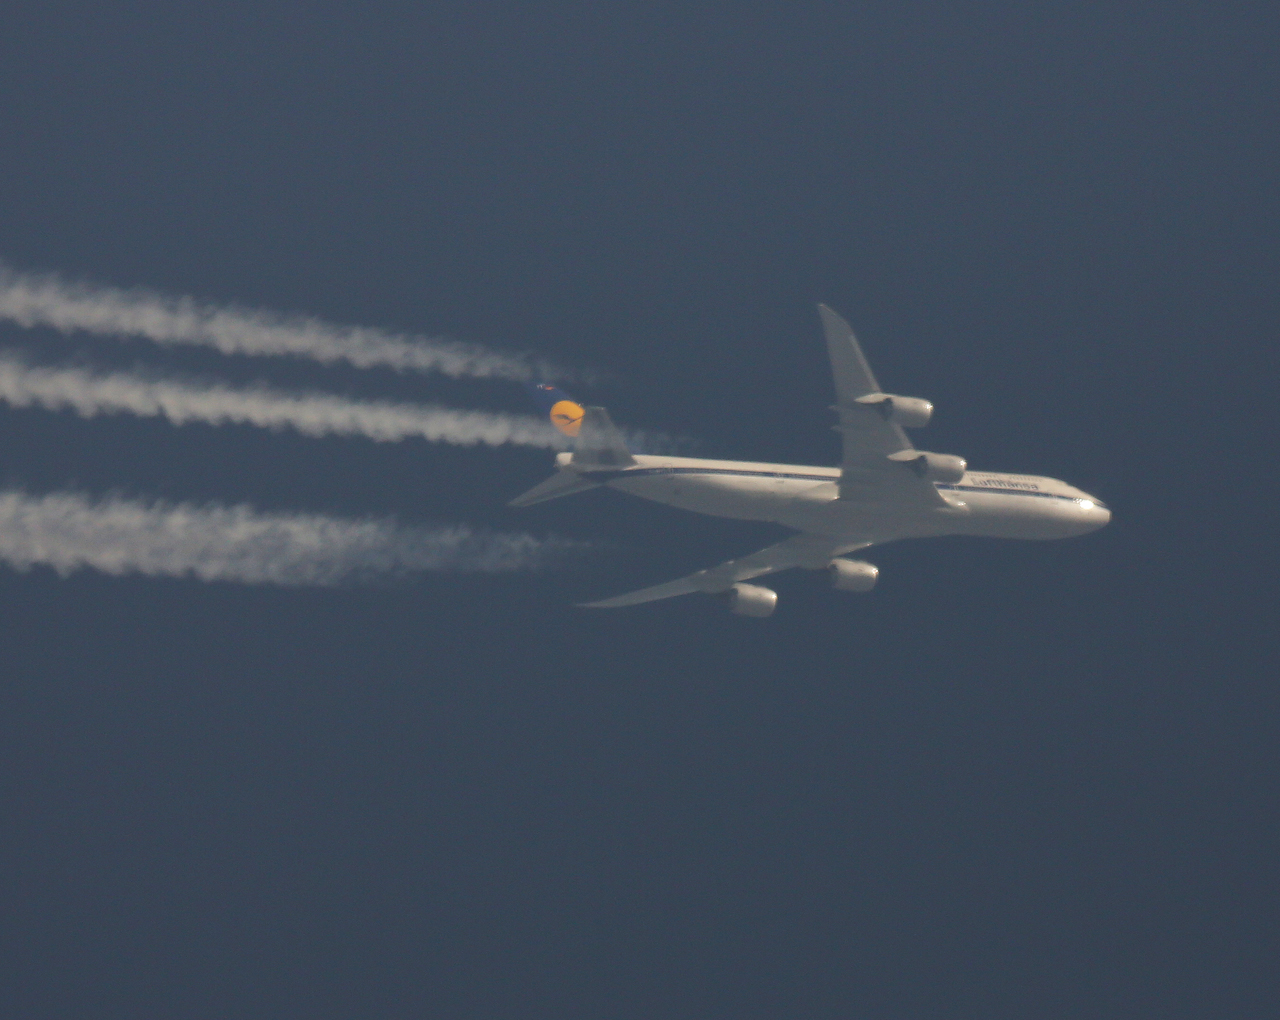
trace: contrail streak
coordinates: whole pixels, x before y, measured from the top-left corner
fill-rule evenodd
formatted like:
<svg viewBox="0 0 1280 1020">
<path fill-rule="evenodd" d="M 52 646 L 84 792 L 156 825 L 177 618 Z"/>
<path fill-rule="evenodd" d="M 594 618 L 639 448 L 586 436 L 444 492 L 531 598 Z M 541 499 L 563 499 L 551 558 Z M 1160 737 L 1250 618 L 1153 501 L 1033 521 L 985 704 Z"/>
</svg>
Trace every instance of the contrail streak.
<svg viewBox="0 0 1280 1020">
<path fill-rule="evenodd" d="M 321 515 L 257 511 L 244 505 L 145 503 L 112 496 L 95 502 L 76 492 L 39 496 L 0 491 L 0 560 L 21 571 L 45 564 L 64 576 L 86 567 L 112 575 L 137 574 L 256 584 L 325 585 L 419 571 L 511 571 L 535 568 L 586 546 L 563 540 L 539 540 L 529 535 L 476 532 L 462 525 L 430 529 L 403 527 L 390 520 L 337 518 Z"/>
<path fill-rule="evenodd" d="M 99 374 L 76 368 L 43 368 L 30 366 L 15 357 L 0 355 L 0 400 L 16 407 L 38 406 L 50 410 L 71 409 L 84 418 L 113 413 L 163 417 L 175 424 L 202 422 L 210 424 L 241 423 L 270 428 L 290 428 L 309 436 L 356 435 L 379 441 L 396 441 L 411 437 L 459 445 L 519 445 L 559 450 L 566 448 L 569 442 L 548 424 L 532 417 L 382 401 L 358 401 L 317 393 L 294 394 L 261 385 L 240 389 L 218 384 L 198 384 L 146 377 L 122 372 Z"/>
<path fill-rule="evenodd" d="M 479 346 L 426 337 L 390 333 L 372 328 L 331 324 L 315 318 L 199 302 L 190 297 L 165 295 L 141 289 L 123 289 L 65 281 L 55 274 L 18 273 L 0 266 L 0 317 L 25 327 L 46 326 L 68 334 L 79 331 L 98 335 L 142 337 L 160 345 L 191 345 L 211 347 L 225 354 L 297 356 L 325 363 L 344 361 L 360 368 L 384 366 L 399 370 L 438 372 L 455 377 L 482 377 L 525 380 L 535 375 L 564 376 L 563 372 L 521 357 L 493 352 Z"/>
</svg>

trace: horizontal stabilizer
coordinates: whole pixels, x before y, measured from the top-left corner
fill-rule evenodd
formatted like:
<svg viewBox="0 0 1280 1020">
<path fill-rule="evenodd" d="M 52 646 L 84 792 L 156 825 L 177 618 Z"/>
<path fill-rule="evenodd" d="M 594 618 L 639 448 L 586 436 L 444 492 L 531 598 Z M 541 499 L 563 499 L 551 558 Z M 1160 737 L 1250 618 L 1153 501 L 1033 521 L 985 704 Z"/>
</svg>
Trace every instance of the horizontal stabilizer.
<svg viewBox="0 0 1280 1020">
<path fill-rule="evenodd" d="M 590 481 L 583 478 L 571 470 L 562 470 L 511 501 L 508 505 L 512 507 L 524 507 L 599 487 L 600 483 Z"/>
<path fill-rule="evenodd" d="M 620 432 L 611 420 L 606 409 L 602 407 L 587 407 L 583 415 L 571 464 L 583 468 L 608 467 L 627 467 L 636 464 Z"/>
</svg>

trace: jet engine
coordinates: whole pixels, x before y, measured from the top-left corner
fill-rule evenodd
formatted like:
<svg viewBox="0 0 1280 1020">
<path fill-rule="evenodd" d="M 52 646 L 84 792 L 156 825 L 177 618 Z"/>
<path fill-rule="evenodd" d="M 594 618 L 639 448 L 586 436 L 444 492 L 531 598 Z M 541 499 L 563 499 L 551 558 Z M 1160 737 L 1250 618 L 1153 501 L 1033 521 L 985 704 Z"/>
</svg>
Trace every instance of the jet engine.
<svg viewBox="0 0 1280 1020">
<path fill-rule="evenodd" d="M 913 450 L 906 450 L 889 455 L 889 459 L 906 465 L 918 475 L 930 481 L 951 484 L 959 482 L 963 477 L 967 469 L 967 464 L 964 458 L 958 456 Z"/>
<path fill-rule="evenodd" d="M 875 393 L 858 398 L 856 402 L 876 409 L 886 421 L 907 428 L 918 428 L 926 426 L 930 420 L 934 409 L 932 403 L 925 399 L 899 396 L 891 394 Z"/>
<path fill-rule="evenodd" d="M 828 566 L 832 587 L 837 590 L 855 592 L 868 592 L 875 586 L 878 578 L 878 569 L 875 565 L 862 561 L 836 558 Z"/>
<path fill-rule="evenodd" d="M 762 618 L 769 616 L 775 611 L 778 595 L 773 590 L 760 586 L 743 583 L 736 583 L 726 593 L 730 611 L 738 615 Z"/>
</svg>

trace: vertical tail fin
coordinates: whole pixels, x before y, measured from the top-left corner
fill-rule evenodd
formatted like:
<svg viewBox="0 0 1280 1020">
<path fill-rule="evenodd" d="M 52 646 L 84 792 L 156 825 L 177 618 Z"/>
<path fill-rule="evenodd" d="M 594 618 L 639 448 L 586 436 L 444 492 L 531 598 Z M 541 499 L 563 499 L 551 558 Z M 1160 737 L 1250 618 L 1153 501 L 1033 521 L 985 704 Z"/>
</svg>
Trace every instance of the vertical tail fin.
<svg viewBox="0 0 1280 1020">
<path fill-rule="evenodd" d="M 538 406 L 548 415 L 551 422 L 560 432 L 571 437 L 577 437 L 582 423 L 584 408 L 561 390 L 548 384 L 528 384 L 527 388 Z"/>
<path fill-rule="evenodd" d="M 548 407 L 552 422 L 563 432 L 576 438 L 573 455 L 560 454 L 557 458 L 558 473 L 510 502 L 510 506 L 523 507 L 598 487 L 601 483 L 581 476 L 579 472 L 599 468 L 624 468 L 636 464 L 620 432 L 612 422 L 606 410 L 600 407 L 582 408 L 551 386 L 529 387 L 537 392 L 538 399 Z M 579 412 L 567 426 L 556 419 L 557 409 L 567 414 L 573 413 L 562 406 L 567 401 Z"/>
<path fill-rule="evenodd" d="M 621 434 L 611 420 L 606 409 L 602 407 L 587 407 L 584 412 L 577 436 L 577 443 L 570 464 L 579 468 L 604 467 L 627 467 L 636 463 Z"/>
</svg>

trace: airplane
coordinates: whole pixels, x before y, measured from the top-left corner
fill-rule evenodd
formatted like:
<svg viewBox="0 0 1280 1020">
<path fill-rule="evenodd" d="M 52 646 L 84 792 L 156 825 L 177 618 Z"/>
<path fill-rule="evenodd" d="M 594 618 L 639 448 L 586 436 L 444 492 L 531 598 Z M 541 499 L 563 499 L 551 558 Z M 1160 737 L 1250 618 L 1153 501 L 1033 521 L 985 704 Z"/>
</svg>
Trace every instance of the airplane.
<svg viewBox="0 0 1280 1020">
<path fill-rule="evenodd" d="M 934 412 L 930 401 L 882 392 L 848 323 L 828 306 L 818 305 L 836 389 L 837 430 L 842 436 L 843 456 L 839 468 L 633 454 L 603 407 L 583 407 L 555 387 L 539 384 L 533 388 L 557 429 L 575 438 L 575 449 L 556 455 L 556 474 L 510 502 L 512 507 L 523 507 L 603 486 L 663 504 L 717 517 L 773 522 L 795 530 L 795 535 L 760 551 L 671 581 L 606 599 L 579 604 L 583 608 L 621 608 L 694 593 L 720 596 L 735 615 L 762 618 L 772 615 L 779 599 L 773 590 L 747 581 L 794 567 L 828 571 L 832 588 L 847 592 L 870 592 L 880 573 L 875 565 L 848 554 L 900 539 L 960 535 L 1021 539 L 1059 539 L 1087 534 L 1108 524 L 1112 513 L 1101 500 L 1056 478 L 969 470 L 963 457 L 917 450 L 904 430 L 925 427 Z"/>
</svg>

